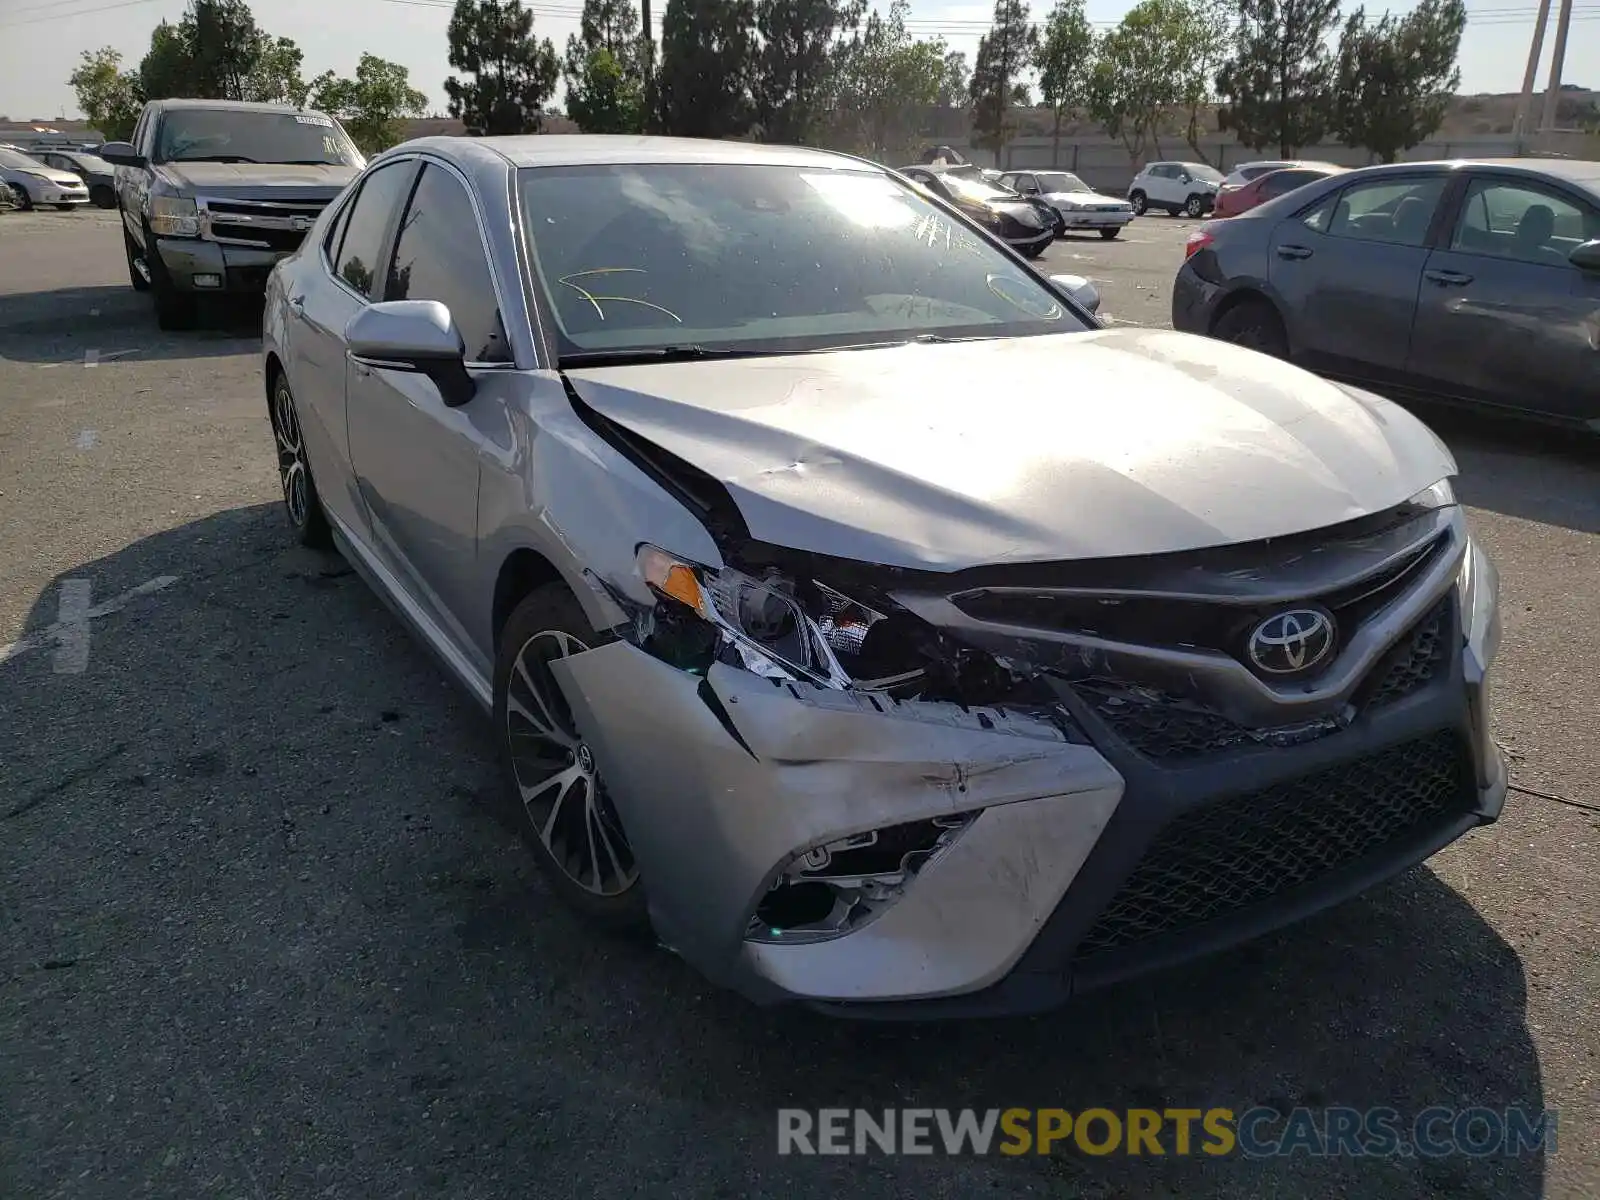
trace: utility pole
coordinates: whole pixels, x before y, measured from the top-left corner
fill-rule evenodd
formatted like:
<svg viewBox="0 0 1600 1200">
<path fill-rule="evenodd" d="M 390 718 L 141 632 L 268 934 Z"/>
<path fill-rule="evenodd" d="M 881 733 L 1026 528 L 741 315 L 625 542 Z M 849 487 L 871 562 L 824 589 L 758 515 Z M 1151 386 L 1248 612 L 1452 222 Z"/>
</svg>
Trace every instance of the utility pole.
<svg viewBox="0 0 1600 1200">
<path fill-rule="evenodd" d="M 1541 0 L 1535 25 L 1521 92 L 1515 114 L 1512 131 L 1513 136 L 1520 139 L 1528 134 L 1528 119 L 1531 112 L 1532 100 L 1543 43 L 1543 39 L 1549 16 L 1551 0 Z"/>
<path fill-rule="evenodd" d="M 1547 132 L 1553 129 L 1555 125 L 1559 95 L 1561 88 L 1564 59 L 1573 7 L 1573 0 L 1562 0 L 1557 26 L 1549 84 L 1545 99 L 1540 131 Z"/>
<path fill-rule="evenodd" d="M 655 82 L 655 45 L 651 9 L 651 0 L 641 0 L 642 31 L 644 39 L 644 93 L 645 109 L 644 130 L 647 134 L 657 132 L 658 127 Z"/>
</svg>

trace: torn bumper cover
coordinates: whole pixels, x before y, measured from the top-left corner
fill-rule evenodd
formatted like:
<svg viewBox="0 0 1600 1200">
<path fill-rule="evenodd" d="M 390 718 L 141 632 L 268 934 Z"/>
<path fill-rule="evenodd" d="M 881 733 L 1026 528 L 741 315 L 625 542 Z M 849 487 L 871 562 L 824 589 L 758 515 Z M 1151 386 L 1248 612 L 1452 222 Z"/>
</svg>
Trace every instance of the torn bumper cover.
<svg viewBox="0 0 1600 1200">
<path fill-rule="evenodd" d="M 797 999 L 833 1013 L 892 1019 L 1043 1011 L 1084 990 L 1237 943 L 1345 899 L 1425 858 L 1500 811 L 1507 785 L 1503 760 L 1487 734 L 1485 678 L 1498 638 L 1493 567 L 1470 542 L 1434 632 L 1446 650 L 1424 680 L 1362 710 L 1335 734 L 1291 746 L 1257 744 L 1179 764 L 1155 761 L 1063 680 L 1052 685 L 1087 737 L 1081 740 L 1036 716 L 767 677 L 718 660 L 702 674 L 678 668 L 622 640 L 552 664 L 628 832 L 660 939 L 711 979 L 762 1003 Z"/>
</svg>

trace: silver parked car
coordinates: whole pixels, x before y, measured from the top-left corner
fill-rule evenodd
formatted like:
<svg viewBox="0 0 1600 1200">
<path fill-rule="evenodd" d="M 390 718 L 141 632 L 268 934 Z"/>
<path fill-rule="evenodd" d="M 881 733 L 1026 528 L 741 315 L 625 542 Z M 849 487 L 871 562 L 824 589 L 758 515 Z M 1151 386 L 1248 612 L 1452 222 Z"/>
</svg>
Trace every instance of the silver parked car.
<svg viewBox="0 0 1600 1200">
<path fill-rule="evenodd" d="M 22 150 L 9 147 L 0 147 L 0 181 L 10 185 L 24 209 L 50 205 L 65 210 L 89 204 L 89 190 L 81 178 L 73 172 L 49 166 Z"/>
<path fill-rule="evenodd" d="M 508 797 L 556 893 L 604 926 L 642 926 L 717 982 L 759 1001 L 801 1000 L 831 1012 L 885 1016 L 1034 1011 L 1088 988 L 1242 940 L 1335 902 L 1419 861 L 1500 811 L 1507 777 L 1486 725 L 1485 675 L 1497 646 L 1496 578 L 1450 490 L 1456 464 L 1434 435 L 1400 407 L 1248 350 L 1172 331 L 1106 327 L 982 228 L 876 166 L 827 152 L 737 143 L 573 136 L 416 140 L 377 157 L 268 280 L 264 383 L 290 522 L 305 542 L 333 541 L 493 717 Z"/>
</svg>

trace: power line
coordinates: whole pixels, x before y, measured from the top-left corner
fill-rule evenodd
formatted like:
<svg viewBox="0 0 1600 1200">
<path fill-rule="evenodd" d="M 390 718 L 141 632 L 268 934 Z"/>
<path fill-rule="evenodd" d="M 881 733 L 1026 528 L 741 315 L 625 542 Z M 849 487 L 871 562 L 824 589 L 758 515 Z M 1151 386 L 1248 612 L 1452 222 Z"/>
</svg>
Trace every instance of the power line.
<svg viewBox="0 0 1600 1200">
<path fill-rule="evenodd" d="M 160 2 L 162 0 L 121 0 L 121 2 L 88 9 L 64 13 L 55 13 L 48 16 L 36 17 L 25 20 L 0 24 L 0 28 L 9 28 L 56 21 Z M 52 5 L 37 7 L 57 7 Z"/>
</svg>

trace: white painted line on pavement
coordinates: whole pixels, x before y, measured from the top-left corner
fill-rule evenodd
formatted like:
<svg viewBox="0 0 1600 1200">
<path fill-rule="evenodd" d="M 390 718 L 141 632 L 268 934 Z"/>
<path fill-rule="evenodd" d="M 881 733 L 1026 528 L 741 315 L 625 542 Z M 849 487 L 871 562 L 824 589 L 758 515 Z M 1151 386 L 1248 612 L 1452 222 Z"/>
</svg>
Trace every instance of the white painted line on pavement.
<svg viewBox="0 0 1600 1200">
<path fill-rule="evenodd" d="M 80 434 L 76 440 L 75 444 L 78 449 L 86 451 L 92 449 L 95 445 L 97 441 L 97 431 L 90 429 L 85 429 Z"/>
<path fill-rule="evenodd" d="M 92 583 L 88 578 L 75 577 L 62 580 L 58 601 L 57 642 L 52 669 L 55 674 L 81 674 L 87 669 L 90 647 L 90 629 L 89 618 Z"/>
<path fill-rule="evenodd" d="M 115 613 L 137 599 L 164 589 L 177 582 L 178 576 L 159 576 L 137 586 L 107 601 L 88 609 L 85 616 L 91 620 Z M 0 646 L 0 665 L 10 661 L 29 651 L 60 639 L 63 631 L 59 618 L 57 623 L 8 645 Z M 70 583 L 87 581 L 68 579 L 63 581 L 63 588 Z"/>
</svg>

